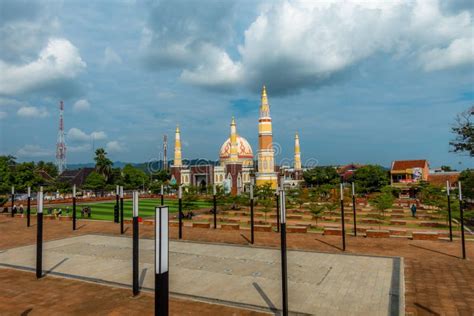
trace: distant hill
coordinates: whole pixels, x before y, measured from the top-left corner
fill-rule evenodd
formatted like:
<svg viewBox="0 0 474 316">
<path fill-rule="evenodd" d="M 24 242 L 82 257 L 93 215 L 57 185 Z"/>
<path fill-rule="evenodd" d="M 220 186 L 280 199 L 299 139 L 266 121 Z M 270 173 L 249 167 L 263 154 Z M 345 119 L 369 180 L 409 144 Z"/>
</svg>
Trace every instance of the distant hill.
<svg viewBox="0 0 474 316">
<path fill-rule="evenodd" d="M 137 163 L 117 161 L 113 162 L 113 168 L 123 168 L 125 165 L 130 164 L 136 168 L 140 169 L 148 173 L 155 171 L 159 171 L 159 170 L 163 169 L 163 160 L 158 160 L 160 161 L 156 161 Z M 198 164 L 205 165 L 203 164 L 219 165 L 218 161 L 198 159 L 194 159 L 190 160 L 183 160 L 184 164 L 194 165 Z M 70 170 L 75 170 L 83 168 L 94 168 L 96 163 L 90 162 L 91 163 L 86 163 L 68 164 L 67 169 Z"/>
</svg>

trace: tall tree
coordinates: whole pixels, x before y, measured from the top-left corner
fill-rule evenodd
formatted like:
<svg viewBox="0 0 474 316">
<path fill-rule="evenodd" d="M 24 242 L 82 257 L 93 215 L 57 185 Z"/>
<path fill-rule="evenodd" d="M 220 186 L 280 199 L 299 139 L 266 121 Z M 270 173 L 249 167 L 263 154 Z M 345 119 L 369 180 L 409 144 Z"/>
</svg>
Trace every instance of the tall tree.
<svg viewBox="0 0 474 316">
<path fill-rule="evenodd" d="M 308 185 L 314 185 L 319 186 L 327 184 L 336 184 L 339 180 L 339 175 L 334 167 L 328 166 L 319 166 L 312 169 L 308 170 L 303 173 L 303 177 L 305 181 Z"/>
<path fill-rule="evenodd" d="M 389 184 L 389 175 L 387 170 L 380 166 L 376 165 L 366 165 L 354 171 L 353 179 L 356 183 L 356 188 L 357 192 L 364 193 L 368 193 L 380 191 L 383 187 Z"/>
<path fill-rule="evenodd" d="M 109 180 L 112 173 L 112 167 L 113 163 L 112 162 L 107 156 L 107 152 L 102 148 L 98 148 L 95 152 L 96 157 L 94 159 L 96 163 L 95 170 L 96 168 L 96 172 L 102 175 L 107 183 Z"/>
<path fill-rule="evenodd" d="M 473 157 L 474 155 L 474 127 L 471 121 L 472 117 L 474 114 L 474 106 L 469 109 L 457 115 L 455 125 L 451 128 L 453 133 L 455 134 L 455 139 L 449 143 L 452 148 L 452 152 L 461 153 L 466 153 Z"/>
</svg>

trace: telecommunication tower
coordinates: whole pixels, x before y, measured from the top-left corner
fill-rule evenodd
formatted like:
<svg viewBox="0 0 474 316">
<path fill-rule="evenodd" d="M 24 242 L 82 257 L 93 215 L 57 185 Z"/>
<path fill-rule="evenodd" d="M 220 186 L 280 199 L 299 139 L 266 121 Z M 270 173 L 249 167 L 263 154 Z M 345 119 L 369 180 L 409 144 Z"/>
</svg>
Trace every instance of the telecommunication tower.
<svg viewBox="0 0 474 316">
<path fill-rule="evenodd" d="M 64 109 L 64 105 L 63 101 L 60 101 L 60 105 L 59 128 L 57 140 L 56 151 L 56 163 L 59 175 L 60 174 L 66 169 L 66 148 L 64 130 L 64 123 L 63 119 Z"/>
</svg>

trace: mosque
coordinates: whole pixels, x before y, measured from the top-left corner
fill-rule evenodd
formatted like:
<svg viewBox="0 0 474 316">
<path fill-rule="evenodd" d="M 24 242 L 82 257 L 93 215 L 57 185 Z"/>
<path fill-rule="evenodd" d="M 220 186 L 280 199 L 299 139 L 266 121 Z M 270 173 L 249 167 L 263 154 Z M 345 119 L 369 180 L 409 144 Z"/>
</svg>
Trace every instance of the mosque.
<svg viewBox="0 0 474 316">
<path fill-rule="evenodd" d="M 273 189 L 280 187 L 294 187 L 301 184 L 303 171 L 301 163 L 300 147 L 298 134 L 295 135 L 295 139 L 293 169 L 288 166 L 280 167 L 275 164 L 275 151 L 273 146 L 272 123 L 269 104 L 265 86 L 262 88 L 258 127 L 259 138 L 256 165 L 252 148 L 247 140 L 238 134 L 235 120 L 233 117 L 230 126 L 230 135 L 220 148 L 219 159 L 219 165 L 184 165 L 182 160 L 180 128 L 176 127 L 175 136 L 174 161 L 170 168 L 172 183 L 186 186 L 191 185 L 204 187 L 215 184 L 223 186 L 225 191 L 235 195 L 246 192 L 255 177 L 254 184 L 259 185 L 270 184 Z"/>
</svg>

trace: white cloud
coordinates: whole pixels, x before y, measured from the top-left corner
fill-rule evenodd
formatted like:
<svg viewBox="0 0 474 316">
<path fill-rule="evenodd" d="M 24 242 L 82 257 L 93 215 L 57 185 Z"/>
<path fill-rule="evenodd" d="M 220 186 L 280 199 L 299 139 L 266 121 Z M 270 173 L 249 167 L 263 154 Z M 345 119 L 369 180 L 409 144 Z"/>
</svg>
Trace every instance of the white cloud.
<svg viewBox="0 0 474 316">
<path fill-rule="evenodd" d="M 105 149 L 108 153 L 120 152 L 124 151 L 124 149 L 123 144 L 117 141 L 111 141 L 107 143 Z"/>
<path fill-rule="evenodd" d="M 41 50 L 39 56 L 36 60 L 22 65 L 10 64 L 0 59 L 0 73 L 3 73 L 0 77 L 0 94 L 11 95 L 31 91 L 61 79 L 71 79 L 77 76 L 87 65 L 81 58 L 78 50 L 72 43 L 65 39 L 50 39 L 46 47 Z"/>
<path fill-rule="evenodd" d="M 231 20 L 233 15 L 218 14 L 208 15 L 192 10 L 181 10 L 177 14 L 184 23 L 175 23 L 175 16 L 168 19 L 153 11 L 150 20 L 142 33 L 142 44 L 148 65 L 160 67 L 171 66 L 181 68 L 181 80 L 195 85 L 217 90 L 230 89 L 239 85 L 258 89 L 266 83 L 274 94 L 294 91 L 306 87 L 315 87 L 328 82 L 360 62 L 377 54 L 386 54 L 396 59 L 404 58 L 415 65 L 421 57 L 424 70 L 434 70 L 454 67 L 460 65 L 472 64 L 474 60 L 473 18 L 469 10 L 455 12 L 444 10 L 437 0 L 399 1 L 381 1 L 375 0 L 353 1 L 292 1 L 270 2 L 260 7 L 260 12 L 245 31 L 242 44 L 235 48 L 235 41 L 229 40 L 233 34 L 214 27 L 222 24 L 222 29 L 226 30 Z M 165 6 L 160 14 L 169 14 Z"/>
<path fill-rule="evenodd" d="M 27 106 L 23 106 L 17 111 L 17 115 L 22 117 L 26 117 L 43 118 L 49 116 L 49 112 L 43 107 Z"/>
<path fill-rule="evenodd" d="M 97 131 L 93 132 L 90 134 L 88 134 L 77 128 L 71 128 L 67 133 L 67 135 L 68 141 L 79 142 L 86 142 L 94 140 L 103 140 L 107 138 L 107 136 L 105 132 L 101 131 Z"/>
<path fill-rule="evenodd" d="M 38 145 L 25 145 L 24 147 L 20 148 L 17 152 L 17 156 L 22 157 L 38 157 L 53 156 L 53 151 L 51 150 L 45 149 L 41 147 Z"/>
<path fill-rule="evenodd" d="M 83 144 L 75 146 L 68 146 L 67 149 L 68 152 L 86 152 L 91 150 L 92 148 L 91 144 L 87 143 L 85 144 Z"/>
<path fill-rule="evenodd" d="M 5 112 L 3 111 L 0 111 L 0 120 L 5 118 L 9 115 Z"/>
<path fill-rule="evenodd" d="M 425 70 L 430 71 L 442 70 L 444 69 L 466 65 L 473 64 L 474 62 L 474 40 L 470 38 L 455 39 L 447 48 L 436 48 L 425 53 L 419 58 Z"/>
<path fill-rule="evenodd" d="M 106 66 L 114 63 L 118 64 L 122 64 L 122 59 L 118 53 L 116 51 L 109 47 L 106 47 L 104 51 L 103 65 Z"/>
<path fill-rule="evenodd" d="M 81 99 L 81 100 L 76 101 L 73 106 L 73 111 L 76 112 L 86 111 L 90 109 L 90 105 L 89 101 L 85 99 Z"/>
</svg>

